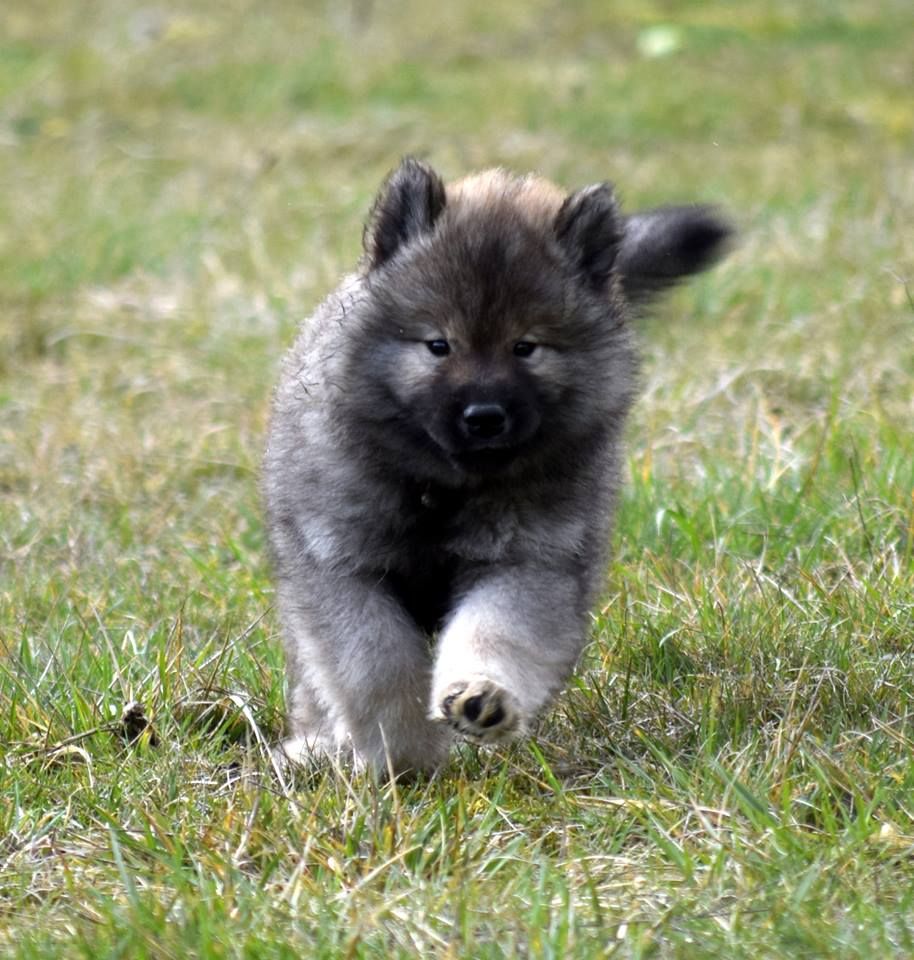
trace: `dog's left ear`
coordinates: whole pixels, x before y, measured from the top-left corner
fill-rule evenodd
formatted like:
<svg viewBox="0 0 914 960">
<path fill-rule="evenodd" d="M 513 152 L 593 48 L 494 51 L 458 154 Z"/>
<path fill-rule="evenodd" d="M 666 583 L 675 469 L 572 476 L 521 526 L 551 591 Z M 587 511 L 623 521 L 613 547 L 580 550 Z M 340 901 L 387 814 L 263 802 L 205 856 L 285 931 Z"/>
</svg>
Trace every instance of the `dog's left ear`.
<svg viewBox="0 0 914 960">
<path fill-rule="evenodd" d="M 391 259 L 399 249 L 431 229 L 446 204 L 445 187 L 441 179 L 431 167 L 411 157 L 405 157 L 396 170 L 392 172 L 378 194 L 364 230 L 363 244 L 369 269 L 376 269 Z"/>
<path fill-rule="evenodd" d="M 567 196 L 556 216 L 554 227 L 556 237 L 575 267 L 589 284 L 599 291 L 605 288 L 617 256 L 622 237 L 622 226 L 617 203 L 610 183 L 599 183 L 581 189 Z"/>
</svg>

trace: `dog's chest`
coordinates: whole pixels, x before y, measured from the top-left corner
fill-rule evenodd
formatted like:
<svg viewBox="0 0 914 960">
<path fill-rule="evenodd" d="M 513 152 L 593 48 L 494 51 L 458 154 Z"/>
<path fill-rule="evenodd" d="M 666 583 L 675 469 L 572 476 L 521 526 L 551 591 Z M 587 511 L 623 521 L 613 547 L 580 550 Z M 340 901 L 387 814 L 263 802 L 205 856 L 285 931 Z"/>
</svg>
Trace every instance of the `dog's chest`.
<svg viewBox="0 0 914 960">
<path fill-rule="evenodd" d="M 517 532 L 518 522 L 516 509 L 508 498 L 426 485 L 415 492 L 407 508 L 410 518 L 407 537 L 413 549 L 419 553 L 459 561 L 478 562 L 499 562 L 505 559 Z"/>
<path fill-rule="evenodd" d="M 463 579 L 470 570 L 479 565 L 503 560 L 510 545 L 513 511 L 507 508 L 500 510 L 492 502 L 469 496 L 465 492 L 426 485 L 407 492 L 399 519 L 397 562 L 388 569 L 384 577 L 404 607 L 421 627 L 431 634 L 439 627 L 449 611 Z"/>
</svg>

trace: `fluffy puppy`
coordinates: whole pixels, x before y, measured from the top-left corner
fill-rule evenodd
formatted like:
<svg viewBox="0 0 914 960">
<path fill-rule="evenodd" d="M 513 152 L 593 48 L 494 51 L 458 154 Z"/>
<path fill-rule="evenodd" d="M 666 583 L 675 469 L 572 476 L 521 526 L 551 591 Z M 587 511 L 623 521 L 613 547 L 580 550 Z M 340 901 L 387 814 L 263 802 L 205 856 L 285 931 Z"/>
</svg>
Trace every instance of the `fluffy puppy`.
<svg viewBox="0 0 914 960">
<path fill-rule="evenodd" d="M 264 469 L 264 489 L 287 657 L 289 708 L 288 756 L 345 749 L 378 772 L 431 770 L 443 762 L 455 733 L 489 745 L 520 735 L 559 692 L 588 638 L 588 614 L 603 575 L 619 481 L 622 431 L 637 382 L 637 360 L 629 324 L 631 313 L 675 281 L 709 267 L 725 250 L 731 229 L 714 210 L 701 206 L 672 207 L 624 216 L 606 182 L 567 193 L 545 180 L 492 169 L 446 186 L 429 166 L 407 158 L 382 187 L 364 231 L 364 259 L 307 321 L 284 363 L 274 402 Z"/>
</svg>

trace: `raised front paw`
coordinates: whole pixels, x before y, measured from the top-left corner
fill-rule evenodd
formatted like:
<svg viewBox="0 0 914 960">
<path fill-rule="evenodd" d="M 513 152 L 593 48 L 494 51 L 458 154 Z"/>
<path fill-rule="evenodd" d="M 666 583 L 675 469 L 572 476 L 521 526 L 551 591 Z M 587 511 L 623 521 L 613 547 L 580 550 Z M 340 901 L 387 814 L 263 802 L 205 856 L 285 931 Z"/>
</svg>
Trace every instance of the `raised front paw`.
<svg viewBox="0 0 914 960">
<path fill-rule="evenodd" d="M 482 743 L 491 744 L 510 739 L 519 733 L 522 726 L 520 710 L 514 698 L 496 683 L 483 677 L 451 683 L 436 698 L 431 711 L 432 719 L 449 723 L 459 734 Z"/>
</svg>

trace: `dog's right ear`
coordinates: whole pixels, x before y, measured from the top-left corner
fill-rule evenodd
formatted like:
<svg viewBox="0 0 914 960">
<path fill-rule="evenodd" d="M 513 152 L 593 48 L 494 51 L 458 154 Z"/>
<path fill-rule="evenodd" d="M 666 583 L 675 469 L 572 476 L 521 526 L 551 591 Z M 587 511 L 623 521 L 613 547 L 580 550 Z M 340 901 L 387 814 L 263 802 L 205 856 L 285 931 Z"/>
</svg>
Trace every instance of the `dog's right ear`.
<svg viewBox="0 0 914 960">
<path fill-rule="evenodd" d="M 431 229 L 446 204 L 444 183 L 431 167 L 411 157 L 405 157 L 396 170 L 392 172 L 378 194 L 364 230 L 363 241 L 368 269 L 376 269 L 391 259 L 400 248 Z"/>
</svg>

